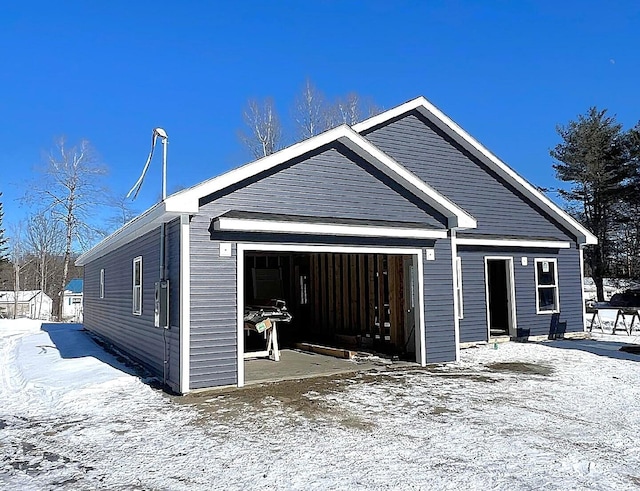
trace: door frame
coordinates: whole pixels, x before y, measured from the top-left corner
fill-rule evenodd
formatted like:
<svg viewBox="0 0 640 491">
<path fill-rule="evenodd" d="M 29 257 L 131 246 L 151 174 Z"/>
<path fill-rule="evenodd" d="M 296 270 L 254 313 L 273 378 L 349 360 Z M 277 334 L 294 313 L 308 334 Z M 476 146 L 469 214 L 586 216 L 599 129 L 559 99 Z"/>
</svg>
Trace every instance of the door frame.
<svg viewBox="0 0 640 491">
<path fill-rule="evenodd" d="M 516 298 L 515 289 L 514 260 L 513 256 L 484 256 L 484 272 L 485 294 L 486 317 L 487 327 L 487 340 L 491 340 L 491 323 L 489 299 L 488 264 L 488 260 L 501 260 L 505 262 L 507 266 L 506 278 L 507 284 L 507 294 L 509 322 L 508 335 L 515 338 L 517 331 Z"/>
<path fill-rule="evenodd" d="M 243 387 L 245 382 L 244 369 L 244 260 L 245 252 L 252 251 L 296 252 L 321 253 L 372 254 L 382 254 L 412 256 L 417 288 L 415 310 L 416 328 L 415 332 L 416 362 L 422 366 L 426 366 L 426 345 L 424 311 L 424 274 L 423 249 L 415 248 L 398 248 L 347 246 L 337 246 L 273 243 L 237 243 L 236 250 L 236 274 L 237 288 L 236 292 L 237 304 L 237 387 Z"/>
</svg>

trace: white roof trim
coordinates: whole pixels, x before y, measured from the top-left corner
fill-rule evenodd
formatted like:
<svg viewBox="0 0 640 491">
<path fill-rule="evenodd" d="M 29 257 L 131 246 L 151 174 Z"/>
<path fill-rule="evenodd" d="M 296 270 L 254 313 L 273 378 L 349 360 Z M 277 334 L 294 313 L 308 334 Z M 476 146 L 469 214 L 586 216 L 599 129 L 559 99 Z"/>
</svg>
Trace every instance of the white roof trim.
<svg viewBox="0 0 640 491">
<path fill-rule="evenodd" d="M 166 212 L 165 203 L 162 202 L 155 205 L 142 214 L 127 223 L 121 228 L 104 239 L 91 249 L 78 257 L 74 263 L 78 266 L 83 266 L 92 260 L 97 258 L 129 242 L 158 227 L 161 223 L 166 222 L 178 216 L 180 213 L 170 212 Z"/>
<path fill-rule="evenodd" d="M 570 230 L 576 233 L 580 243 L 589 244 L 597 244 L 597 238 L 590 232 L 562 209 L 513 170 L 468 133 L 425 98 L 422 96 L 366 120 L 353 126 L 354 130 L 360 133 L 404 114 L 412 110 L 417 110 L 431 121 L 435 120 L 448 128 L 448 133 L 453 136 L 470 151 L 480 157 L 496 172 L 525 195 L 540 205 L 542 209 L 554 216 Z"/>
<path fill-rule="evenodd" d="M 388 227 L 352 225 L 329 223 L 308 223 L 302 222 L 220 217 L 214 220 L 214 229 L 221 231 L 266 232 L 277 233 L 309 234 L 372 237 L 408 238 L 431 239 L 447 238 L 447 230 L 438 230 L 404 227 Z"/>
<path fill-rule="evenodd" d="M 402 185 L 449 219 L 449 227 L 476 228 L 477 223 L 474 218 L 380 150 L 345 124 L 296 144 L 270 155 L 170 196 L 166 200 L 166 211 L 192 213 L 198 212 L 199 199 L 256 175 L 323 146 L 337 141 L 348 147 L 395 181 Z"/>
<path fill-rule="evenodd" d="M 457 245 L 484 246 L 507 247 L 549 248 L 558 249 L 567 249 L 571 247 L 571 242 L 565 241 L 535 240 L 505 239 L 464 238 L 457 238 Z"/>
</svg>

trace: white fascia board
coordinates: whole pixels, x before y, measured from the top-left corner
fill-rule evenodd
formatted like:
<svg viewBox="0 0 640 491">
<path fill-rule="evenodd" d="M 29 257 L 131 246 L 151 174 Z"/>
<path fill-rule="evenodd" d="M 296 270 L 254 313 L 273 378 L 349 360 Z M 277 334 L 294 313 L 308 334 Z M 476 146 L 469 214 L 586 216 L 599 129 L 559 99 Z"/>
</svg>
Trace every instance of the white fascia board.
<svg viewBox="0 0 640 491">
<path fill-rule="evenodd" d="M 526 240 L 506 239 L 494 239 L 472 238 L 457 238 L 457 245 L 480 246 L 511 247 L 537 248 L 567 249 L 571 247 L 571 242 L 565 241 Z"/>
<path fill-rule="evenodd" d="M 408 238 L 431 239 L 447 238 L 446 230 L 435 230 L 412 228 L 381 227 L 337 224 L 311 223 L 233 218 L 219 217 L 214 222 L 214 229 L 219 231 L 284 233 L 326 235 L 373 237 Z"/>
<path fill-rule="evenodd" d="M 104 239 L 90 250 L 79 256 L 75 263 L 78 266 L 83 266 L 95 259 L 102 256 L 156 228 L 159 224 L 172 218 L 177 215 L 174 213 L 167 213 L 164 207 L 164 203 L 161 202 L 149 209 L 144 213 L 130 221 L 121 228 Z"/>
<path fill-rule="evenodd" d="M 373 117 L 353 126 L 354 130 L 360 133 L 416 109 L 430 120 L 437 119 L 450 129 L 453 134 L 458 136 L 463 144 L 471 151 L 475 152 L 488 161 L 491 168 L 513 185 L 522 191 L 553 216 L 555 216 L 577 235 L 579 243 L 588 244 L 597 244 L 597 238 L 577 221 L 502 161 L 440 110 L 425 98 L 421 96 L 397 107 Z"/>
<path fill-rule="evenodd" d="M 372 164 L 388 176 L 422 199 L 444 215 L 448 217 L 449 221 L 448 226 L 452 228 L 477 228 L 477 221 L 468 213 L 431 187 L 410 171 L 386 154 L 357 132 L 347 127 L 348 130 L 344 136 L 339 139 L 340 142 Z"/>
<path fill-rule="evenodd" d="M 352 126 L 353 130 L 360 133 L 378 125 L 383 124 L 390 120 L 400 116 L 429 103 L 422 95 L 418 97 L 384 112 L 380 113 Z"/>
</svg>

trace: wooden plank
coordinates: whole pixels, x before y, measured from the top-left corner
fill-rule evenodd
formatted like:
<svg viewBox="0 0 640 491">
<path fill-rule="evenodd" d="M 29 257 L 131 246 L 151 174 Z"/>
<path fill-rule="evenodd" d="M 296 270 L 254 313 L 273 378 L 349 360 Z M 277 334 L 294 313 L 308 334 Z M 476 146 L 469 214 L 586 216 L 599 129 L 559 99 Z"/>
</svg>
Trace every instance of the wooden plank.
<svg viewBox="0 0 640 491">
<path fill-rule="evenodd" d="M 310 254 L 310 273 L 312 277 L 310 283 L 313 289 L 313 323 L 316 330 L 319 328 L 321 322 L 320 319 L 320 311 L 321 307 L 320 302 L 320 291 L 319 284 L 320 286 L 319 273 L 319 259 L 318 254 Z"/>
<path fill-rule="evenodd" d="M 296 343 L 295 347 L 300 350 L 307 351 L 333 357 L 345 359 L 350 359 L 356 356 L 356 352 L 344 349 L 330 347 L 318 345 L 307 343 Z"/>
<path fill-rule="evenodd" d="M 328 295 L 326 281 L 326 254 L 318 254 L 319 272 L 320 305 L 319 318 L 320 322 L 319 327 L 320 332 L 326 330 L 327 304 L 327 299 Z"/>
<path fill-rule="evenodd" d="M 380 341 L 384 341 L 384 334 L 385 332 L 384 325 L 386 317 L 385 306 L 385 299 L 384 274 L 384 255 L 380 253 L 377 257 L 377 295 L 378 319 L 379 324 L 378 329 L 378 333 Z"/>
<path fill-rule="evenodd" d="M 396 270 L 396 265 L 395 256 L 388 256 L 387 262 L 388 280 L 388 292 L 389 314 L 389 319 L 390 327 L 389 332 L 390 338 L 390 342 L 395 345 L 396 337 L 395 328 L 396 330 L 396 310 L 395 306 L 396 286 L 396 280 L 395 276 Z"/>
<path fill-rule="evenodd" d="M 350 308 L 349 291 L 350 293 L 349 285 L 350 267 L 349 263 L 350 261 L 350 255 L 344 254 L 342 256 L 342 283 L 343 311 L 343 331 L 350 332 Z"/>
<path fill-rule="evenodd" d="M 343 319 L 342 312 L 343 308 L 342 303 L 342 284 L 341 280 L 342 264 L 342 254 L 334 254 L 335 263 L 334 272 L 335 294 L 335 307 L 336 319 L 335 323 L 337 332 L 342 332 L 343 328 Z"/>
<path fill-rule="evenodd" d="M 375 320 L 375 307 L 376 303 L 375 288 L 376 282 L 375 284 L 376 276 L 375 278 L 376 259 L 373 254 L 369 254 L 367 258 L 368 292 L 368 305 L 367 332 L 373 337 L 375 330 L 374 322 Z"/>
<path fill-rule="evenodd" d="M 349 276 L 350 290 L 349 298 L 350 306 L 350 332 L 359 332 L 358 323 L 358 282 L 357 267 L 358 255 L 352 254 L 349 259 L 350 265 L 350 272 Z"/>
<path fill-rule="evenodd" d="M 334 323 L 335 315 L 335 309 L 334 280 L 333 282 L 334 274 L 334 254 L 329 253 L 331 254 L 327 254 L 327 282 L 328 286 L 327 323 L 329 330 L 333 332 L 335 329 L 335 321 Z"/>
<path fill-rule="evenodd" d="M 366 259 L 365 255 L 361 254 L 358 257 L 358 276 L 359 310 L 358 327 L 357 331 L 360 333 L 366 332 L 367 318 L 367 298 L 366 293 L 367 289 L 366 278 L 366 271 L 365 267 L 366 263 Z"/>
</svg>

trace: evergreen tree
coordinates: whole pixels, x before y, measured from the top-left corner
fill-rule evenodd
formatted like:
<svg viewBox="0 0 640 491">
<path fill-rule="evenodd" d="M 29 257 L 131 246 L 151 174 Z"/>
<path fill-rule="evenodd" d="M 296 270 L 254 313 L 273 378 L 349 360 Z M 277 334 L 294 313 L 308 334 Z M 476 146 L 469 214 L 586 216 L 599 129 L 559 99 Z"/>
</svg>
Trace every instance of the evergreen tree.
<svg viewBox="0 0 640 491">
<path fill-rule="evenodd" d="M 8 239 L 4 237 L 3 219 L 4 215 L 3 210 L 3 204 L 0 200 L 0 265 L 8 261 L 8 249 L 7 245 Z M 2 195 L 2 192 L 0 192 L 0 199 Z"/>
<path fill-rule="evenodd" d="M 598 244 L 585 250 L 585 260 L 590 269 L 597 288 L 598 301 L 604 301 L 603 279 L 610 271 L 612 233 L 617 222 L 616 206 L 627 196 L 630 190 L 630 180 L 633 175 L 633 166 L 629 156 L 628 138 L 614 118 L 606 115 L 606 111 L 593 107 L 584 115 L 579 115 L 577 121 L 571 121 L 565 126 L 557 126 L 557 132 L 563 140 L 550 152 L 552 157 L 559 162 L 553 166 L 559 180 L 571 183 L 569 190 L 560 190 L 561 196 L 574 206 L 576 216 L 598 239 Z"/>
</svg>

